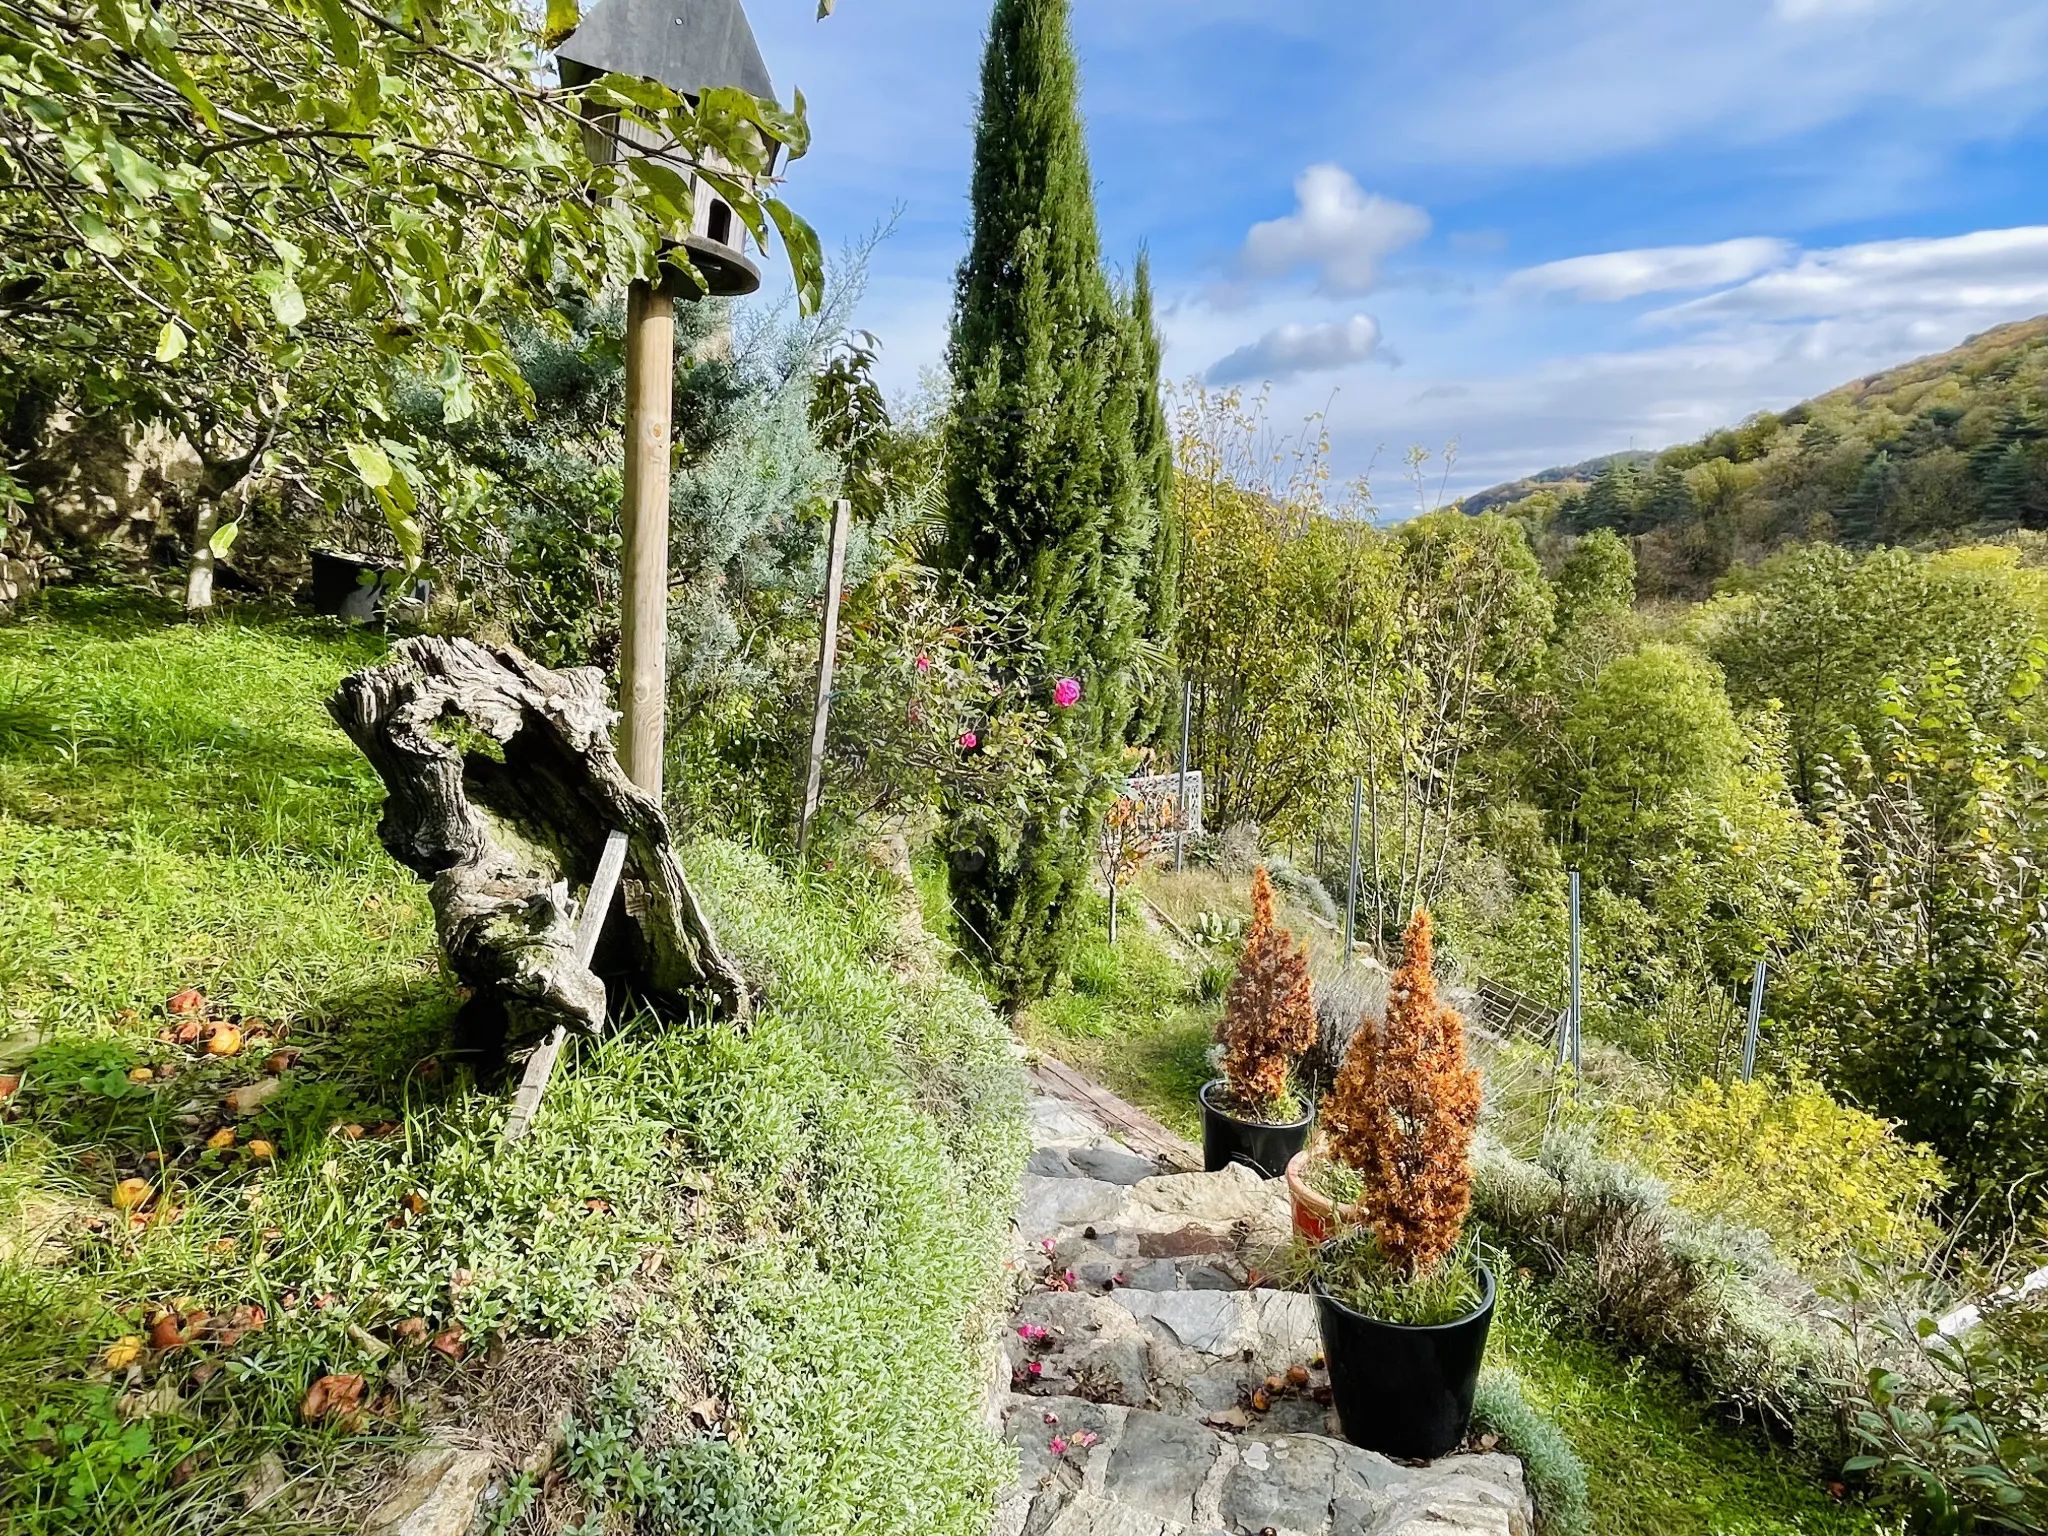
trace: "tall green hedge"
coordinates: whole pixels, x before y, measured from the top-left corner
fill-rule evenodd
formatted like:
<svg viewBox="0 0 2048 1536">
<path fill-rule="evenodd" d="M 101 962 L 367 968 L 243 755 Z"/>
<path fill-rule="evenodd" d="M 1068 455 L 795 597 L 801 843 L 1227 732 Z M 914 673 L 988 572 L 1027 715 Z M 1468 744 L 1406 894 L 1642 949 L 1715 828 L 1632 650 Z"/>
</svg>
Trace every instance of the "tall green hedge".
<svg viewBox="0 0 2048 1536">
<path fill-rule="evenodd" d="M 1119 301 L 1103 271 L 1066 0 L 996 0 L 985 61 L 973 182 L 974 236 L 960 275 L 949 358 L 958 396 L 948 430 L 950 559 L 982 593 L 1020 605 L 1042 632 L 1048 673 L 1016 681 L 1048 699 L 1063 675 L 1082 683 L 1080 702 L 1058 712 L 1059 740 L 1042 744 L 1051 772 L 1048 794 L 1012 824 L 955 821 L 953 889 L 967 934 L 980 940 L 999 990 L 1013 1003 L 1041 993 L 1057 973 L 1074 900 L 1088 880 L 1087 841 L 1106 798 L 1110 758 L 1121 746 L 1138 701 L 1134 664 L 1148 617 L 1138 584 L 1158 522 L 1156 465 L 1141 460 L 1139 435 L 1158 430 L 1134 381 L 1145 371 L 1131 307 Z"/>
</svg>

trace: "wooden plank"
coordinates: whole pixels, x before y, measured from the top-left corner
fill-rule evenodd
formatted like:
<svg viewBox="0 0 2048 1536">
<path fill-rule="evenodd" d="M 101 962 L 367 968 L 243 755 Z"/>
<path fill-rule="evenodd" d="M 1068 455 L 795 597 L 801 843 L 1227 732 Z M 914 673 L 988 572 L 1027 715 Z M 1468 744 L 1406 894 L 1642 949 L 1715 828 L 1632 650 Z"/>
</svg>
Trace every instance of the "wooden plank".
<svg viewBox="0 0 2048 1536">
<path fill-rule="evenodd" d="M 586 968 L 590 967 L 622 874 L 628 850 L 628 836 L 622 831 L 611 832 L 579 920 L 575 946 L 577 962 Z M 510 1148 L 530 1130 L 566 1042 L 566 1030 L 558 1027 L 529 1059 L 503 1135 L 502 1146 Z"/>
</svg>

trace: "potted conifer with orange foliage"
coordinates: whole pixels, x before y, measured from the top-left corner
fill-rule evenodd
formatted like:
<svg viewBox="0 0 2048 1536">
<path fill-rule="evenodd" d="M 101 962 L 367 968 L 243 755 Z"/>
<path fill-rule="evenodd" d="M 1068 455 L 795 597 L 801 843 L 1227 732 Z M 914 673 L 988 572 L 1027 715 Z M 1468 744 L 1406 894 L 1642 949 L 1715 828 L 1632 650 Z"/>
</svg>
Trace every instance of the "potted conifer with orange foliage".
<svg viewBox="0 0 2048 1536">
<path fill-rule="evenodd" d="M 1318 1035 L 1306 947 L 1276 923 L 1273 886 L 1263 866 L 1256 871 L 1252 886 L 1252 924 L 1226 1002 L 1221 1029 L 1224 1076 L 1201 1089 L 1205 1166 L 1211 1173 L 1241 1162 L 1268 1179 L 1278 1177 L 1306 1142 L 1313 1111 L 1292 1080 L 1296 1064 Z"/>
<path fill-rule="evenodd" d="M 1362 1222 L 1315 1250 L 1313 1284 L 1334 1399 L 1347 1439 L 1367 1449 L 1410 1460 L 1429 1460 L 1455 1449 L 1466 1434 L 1495 1302 L 1495 1280 L 1462 1237 L 1471 1202 L 1470 1151 L 1482 1104 L 1480 1077 L 1467 1061 L 1463 1019 L 1436 996 L 1428 912 L 1417 912 L 1405 938 L 1402 965 L 1392 980 L 1383 1026 L 1361 1025 L 1323 1109 L 1323 1128 L 1331 1154 L 1359 1175 Z"/>
</svg>

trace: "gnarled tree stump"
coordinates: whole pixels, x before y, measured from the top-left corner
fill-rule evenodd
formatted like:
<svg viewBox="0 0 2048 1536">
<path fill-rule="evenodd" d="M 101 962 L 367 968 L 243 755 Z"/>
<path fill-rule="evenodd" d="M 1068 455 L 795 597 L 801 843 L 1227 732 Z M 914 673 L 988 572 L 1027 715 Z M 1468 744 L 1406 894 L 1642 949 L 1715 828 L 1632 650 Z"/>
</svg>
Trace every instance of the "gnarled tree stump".
<svg viewBox="0 0 2048 1536">
<path fill-rule="evenodd" d="M 451 965 L 488 1011 L 502 1008 L 506 1049 L 536 1044 L 558 1027 L 595 1037 L 629 996 L 660 1012 L 678 1014 L 691 1007 L 737 1017 L 748 1009 L 745 982 L 723 954 L 680 866 L 660 806 L 627 779 L 614 754 L 604 674 L 592 668 L 552 672 L 512 649 L 426 636 L 399 643 L 388 663 L 346 678 L 327 708 L 376 769 L 390 793 L 378 833 L 391 855 L 429 884 L 439 935 Z M 571 891 L 587 889 L 614 830 L 629 838 L 625 870 L 591 965 L 576 957 L 577 902 Z"/>
</svg>

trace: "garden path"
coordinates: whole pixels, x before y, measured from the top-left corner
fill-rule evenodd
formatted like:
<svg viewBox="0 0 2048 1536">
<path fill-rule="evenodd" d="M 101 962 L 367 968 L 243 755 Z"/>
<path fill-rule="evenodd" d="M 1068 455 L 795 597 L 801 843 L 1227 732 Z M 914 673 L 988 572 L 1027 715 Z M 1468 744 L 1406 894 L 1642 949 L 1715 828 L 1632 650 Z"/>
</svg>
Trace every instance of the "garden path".
<svg viewBox="0 0 2048 1536">
<path fill-rule="evenodd" d="M 996 1408 L 1005 1440 L 1020 1453 L 1020 1477 L 999 1505 L 995 1536 L 1527 1536 L 1534 1521 L 1519 1462 L 1502 1454 L 1459 1454 L 1424 1467 L 1401 1465 L 1343 1442 L 1329 1408 L 1313 1305 L 1306 1295 L 1269 1286 L 1261 1267 L 1288 1239 L 1289 1215 L 1284 1186 L 1237 1167 L 1218 1174 L 1163 1171 L 1157 1142 L 1130 1129 L 1146 1117 L 1104 1093 L 1082 1094 L 1040 1070 L 1032 1106 L 1034 1152 L 1023 1182 L 1014 1238 L 1020 1294 L 1004 1336 L 1004 1382 Z"/>
</svg>

